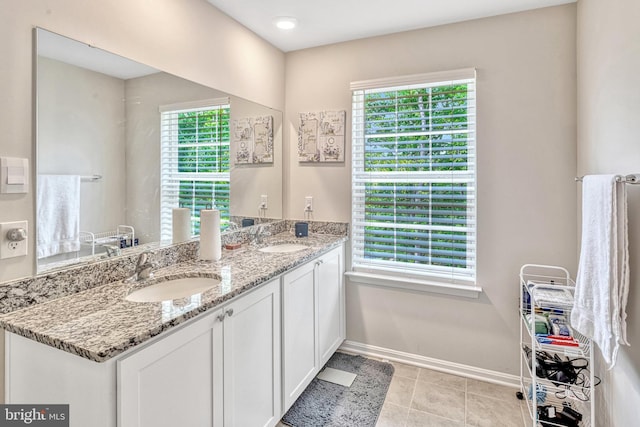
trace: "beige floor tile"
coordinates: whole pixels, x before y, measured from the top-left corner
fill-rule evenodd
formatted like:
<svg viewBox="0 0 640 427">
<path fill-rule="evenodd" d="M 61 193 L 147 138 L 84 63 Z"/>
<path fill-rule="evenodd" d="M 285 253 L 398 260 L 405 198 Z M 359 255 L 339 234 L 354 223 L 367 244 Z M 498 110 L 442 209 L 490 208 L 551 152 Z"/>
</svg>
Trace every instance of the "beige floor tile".
<svg viewBox="0 0 640 427">
<path fill-rule="evenodd" d="M 409 412 L 405 426 L 408 427 L 464 427 L 464 423 L 461 421 L 454 421 L 435 415 L 411 409 Z"/>
<path fill-rule="evenodd" d="M 424 381 L 417 381 L 414 397 L 410 408 L 458 421 L 464 421 L 465 417 L 465 391 L 442 386 L 438 386 Z"/>
<path fill-rule="evenodd" d="M 409 410 L 409 408 L 396 405 L 392 403 L 386 402 L 383 406 L 377 421 L 376 427 L 401 427 L 405 426 L 406 421 Z"/>
<path fill-rule="evenodd" d="M 419 372 L 418 381 L 424 381 L 436 385 L 444 386 L 461 390 L 465 391 L 466 383 L 466 378 L 445 373 L 433 370 L 421 368 Z"/>
<path fill-rule="evenodd" d="M 385 402 L 391 403 L 408 408 L 411 404 L 411 400 L 415 389 L 416 381 L 408 378 L 399 377 L 394 375 L 391 381 L 387 394 Z"/>
<path fill-rule="evenodd" d="M 516 393 L 519 389 L 515 387 L 510 387 L 472 379 L 467 379 L 467 392 L 473 394 L 485 396 L 508 401 L 516 401 Z"/>
<path fill-rule="evenodd" d="M 526 403 L 520 403 L 521 414 L 522 416 L 524 426 L 529 426 L 531 425 L 533 421 Z"/>
<path fill-rule="evenodd" d="M 394 376 L 398 376 L 413 379 L 417 379 L 420 368 L 415 366 L 412 366 L 396 362 L 391 362 L 394 367 Z"/>
<path fill-rule="evenodd" d="M 467 406 L 466 423 L 468 426 L 481 427 L 523 427 L 524 423 L 519 402 L 514 398 L 515 402 L 509 402 L 484 396 L 472 394 L 467 394 Z"/>
</svg>

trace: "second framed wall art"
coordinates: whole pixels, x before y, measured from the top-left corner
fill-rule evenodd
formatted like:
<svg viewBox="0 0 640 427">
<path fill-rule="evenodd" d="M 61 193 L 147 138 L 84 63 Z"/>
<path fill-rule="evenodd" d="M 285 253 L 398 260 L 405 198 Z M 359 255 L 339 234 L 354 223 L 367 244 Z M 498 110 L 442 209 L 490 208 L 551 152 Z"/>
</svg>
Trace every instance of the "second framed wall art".
<svg viewBox="0 0 640 427">
<path fill-rule="evenodd" d="M 344 162 L 345 148 L 345 132 L 346 110 L 340 111 L 328 111 L 300 113 L 300 123 L 298 133 L 298 162 Z"/>
</svg>

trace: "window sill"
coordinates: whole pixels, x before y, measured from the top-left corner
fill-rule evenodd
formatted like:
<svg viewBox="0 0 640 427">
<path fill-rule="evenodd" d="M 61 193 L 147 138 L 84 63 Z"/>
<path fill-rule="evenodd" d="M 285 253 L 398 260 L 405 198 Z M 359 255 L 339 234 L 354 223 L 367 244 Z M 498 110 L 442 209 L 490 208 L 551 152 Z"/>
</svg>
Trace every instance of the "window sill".
<svg viewBox="0 0 640 427">
<path fill-rule="evenodd" d="M 479 295 L 483 291 L 481 287 L 469 285 L 458 285 L 419 279 L 390 277 L 385 275 L 359 272 L 346 272 L 345 275 L 349 280 L 353 282 L 377 286 L 409 290 L 428 293 L 435 293 L 477 299 Z"/>
</svg>

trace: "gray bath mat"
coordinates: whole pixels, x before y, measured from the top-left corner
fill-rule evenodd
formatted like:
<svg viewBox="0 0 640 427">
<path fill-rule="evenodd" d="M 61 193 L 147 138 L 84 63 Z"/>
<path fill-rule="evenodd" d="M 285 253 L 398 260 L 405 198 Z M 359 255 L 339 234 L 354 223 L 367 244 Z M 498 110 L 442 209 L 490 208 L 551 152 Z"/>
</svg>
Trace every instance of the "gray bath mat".
<svg viewBox="0 0 640 427">
<path fill-rule="evenodd" d="M 391 364 L 342 353 L 335 353 L 325 366 L 357 374 L 356 378 L 349 388 L 315 378 L 285 415 L 281 422 L 293 427 L 365 427 L 369 426 L 374 427 L 383 404 L 394 370 Z"/>
</svg>

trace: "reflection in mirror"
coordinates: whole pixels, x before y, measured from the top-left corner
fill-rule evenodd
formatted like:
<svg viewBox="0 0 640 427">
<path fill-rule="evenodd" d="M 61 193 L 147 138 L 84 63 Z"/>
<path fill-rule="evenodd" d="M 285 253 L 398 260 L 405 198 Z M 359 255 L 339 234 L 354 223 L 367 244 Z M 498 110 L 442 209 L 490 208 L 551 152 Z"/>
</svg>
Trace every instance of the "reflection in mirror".
<svg viewBox="0 0 640 427">
<path fill-rule="evenodd" d="M 37 181 L 36 198 L 37 260 L 39 272 L 90 259 L 94 256 L 114 256 L 130 247 L 155 242 L 171 242 L 172 209 L 180 207 L 189 208 L 191 234 L 199 235 L 199 211 L 210 207 L 221 210 L 221 228 L 282 218 L 282 113 L 247 100 L 201 85 L 47 31 L 37 28 Z"/>
</svg>

